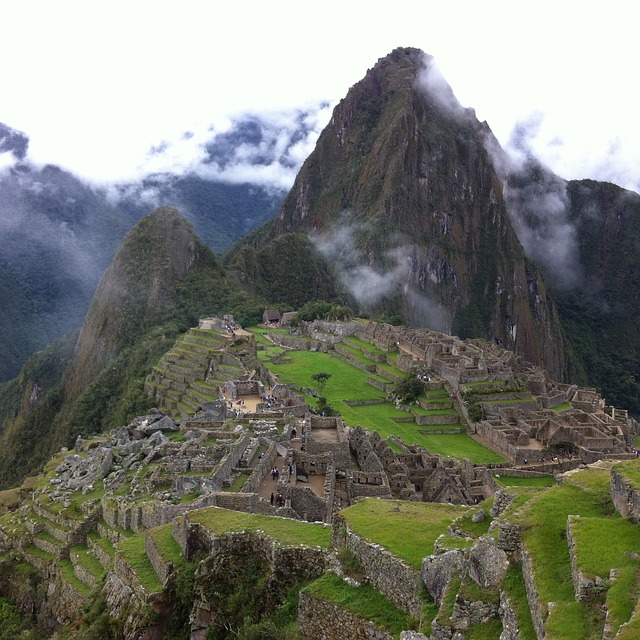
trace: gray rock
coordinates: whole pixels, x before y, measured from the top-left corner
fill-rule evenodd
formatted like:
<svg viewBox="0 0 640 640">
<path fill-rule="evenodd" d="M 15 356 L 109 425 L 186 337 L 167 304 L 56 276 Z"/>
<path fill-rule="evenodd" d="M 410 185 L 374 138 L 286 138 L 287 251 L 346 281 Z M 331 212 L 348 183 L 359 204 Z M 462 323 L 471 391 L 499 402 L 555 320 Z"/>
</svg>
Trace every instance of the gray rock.
<svg viewBox="0 0 640 640">
<path fill-rule="evenodd" d="M 480 523 L 484 521 L 485 517 L 485 511 L 482 509 L 480 509 L 474 513 L 472 517 L 472 521 L 475 523 Z"/>
<path fill-rule="evenodd" d="M 447 586 L 453 577 L 460 575 L 464 572 L 466 563 L 465 554 L 460 550 L 451 550 L 441 554 L 427 557 L 423 561 L 420 575 L 428 592 L 437 603 L 440 603 Z"/>
<path fill-rule="evenodd" d="M 502 581 L 505 575 L 509 565 L 508 559 L 506 554 L 503 550 L 498 548 L 494 539 L 487 536 L 482 536 L 472 548 L 470 552 L 469 563 L 469 575 L 476 583 L 483 587 L 494 587 L 499 585 Z"/>
<path fill-rule="evenodd" d="M 156 432 L 160 432 L 173 431 L 177 430 L 176 424 L 170 417 L 165 415 L 161 418 L 150 423 L 146 423 L 140 424 L 138 428 L 145 434 L 150 435 Z"/>
</svg>

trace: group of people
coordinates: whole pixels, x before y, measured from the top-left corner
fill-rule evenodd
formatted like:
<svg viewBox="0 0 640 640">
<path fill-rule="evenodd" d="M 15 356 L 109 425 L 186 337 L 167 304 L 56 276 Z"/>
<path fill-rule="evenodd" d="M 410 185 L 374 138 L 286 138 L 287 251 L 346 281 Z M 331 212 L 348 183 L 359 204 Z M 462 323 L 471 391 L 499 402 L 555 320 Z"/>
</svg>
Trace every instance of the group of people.
<svg viewBox="0 0 640 640">
<path fill-rule="evenodd" d="M 283 495 L 279 493 L 275 494 L 272 491 L 270 498 L 270 502 L 272 506 L 283 507 L 285 504 L 285 499 Z"/>
<path fill-rule="evenodd" d="M 278 469 L 274 466 L 271 471 L 271 473 L 273 480 L 277 482 L 279 479 L 280 474 Z"/>
</svg>

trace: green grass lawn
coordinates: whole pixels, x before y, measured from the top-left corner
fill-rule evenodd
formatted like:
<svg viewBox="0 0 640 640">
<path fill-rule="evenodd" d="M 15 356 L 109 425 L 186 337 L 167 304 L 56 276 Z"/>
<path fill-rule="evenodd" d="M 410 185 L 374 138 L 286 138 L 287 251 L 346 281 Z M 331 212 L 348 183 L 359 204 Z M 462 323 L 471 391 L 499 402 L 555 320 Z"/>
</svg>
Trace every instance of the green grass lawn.
<svg viewBox="0 0 640 640">
<path fill-rule="evenodd" d="M 294 383 L 298 388 L 303 387 L 315 388 L 317 383 L 311 378 L 313 374 L 326 371 L 332 374 L 323 392 L 330 405 L 343 400 L 363 400 L 379 398 L 384 399 L 384 393 L 367 383 L 367 373 L 337 358 L 331 356 L 326 353 L 305 351 L 291 351 L 286 354 L 292 361 L 282 364 L 274 364 L 267 361 L 266 366 L 278 376 L 280 383 Z"/>
<path fill-rule="evenodd" d="M 377 431 L 384 439 L 390 435 L 397 436 L 407 444 L 417 444 L 426 448 L 432 453 L 458 458 L 469 458 L 473 463 L 484 464 L 504 462 L 504 458 L 474 440 L 466 434 L 436 435 L 423 435 L 418 430 L 443 430 L 452 425 L 445 425 L 418 427 L 416 423 L 396 423 L 392 418 L 407 418 L 409 414 L 388 403 L 352 407 L 345 404 L 344 400 L 351 401 L 375 399 L 384 399 L 384 394 L 367 382 L 368 374 L 350 364 L 322 352 L 292 351 L 286 354 L 292 361 L 282 364 L 274 364 L 266 361 L 267 367 L 276 374 L 281 382 L 294 384 L 298 387 L 316 388 L 311 375 L 324 371 L 332 373 L 323 392 L 328 402 L 342 417 L 349 426 L 359 425 L 373 431 Z M 425 412 L 426 414 L 458 416 L 454 409 Z M 427 392 L 428 398 L 449 397 L 442 389 Z M 385 365 L 400 376 L 404 375 L 399 369 Z M 306 400 L 313 405 L 316 401 L 311 396 Z"/>
<path fill-rule="evenodd" d="M 621 518 L 590 518 L 577 518 L 572 521 L 572 534 L 574 538 L 577 568 L 588 577 L 593 578 L 599 576 L 604 579 L 608 579 L 611 568 L 635 567 L 639 562 L 628 554 L 640 552 L 640 528 L 629 520 Z"/>
<path fill-rule="evenodd" d="M 392 553 L 403 559 L 415 569 L 420 570 L 423 558 L 433 553 L 434 544 L 439 535 L 447 532 L 447 527 L 458 516 L 466 510 L 462 507 L 446 504 L 409 502 L 394 500 L 383 500 L 367 498 L 341 511 L 351 529 L 369 541 L 383 545 Z"/>
<path fill-rule="evenodd" d="M 213 533 L 221 535 L 227 532 L 253 531 L 260 530 L 273 538 L 281 545 L 304 545 L 328 548 L 331 534 L 331 528 L 320 524 L 304 522 L 270 516 L 233 511 L 214 507 L 190 511 L 186 516 L 189 522 L 198 522 Z"/>
</svg>

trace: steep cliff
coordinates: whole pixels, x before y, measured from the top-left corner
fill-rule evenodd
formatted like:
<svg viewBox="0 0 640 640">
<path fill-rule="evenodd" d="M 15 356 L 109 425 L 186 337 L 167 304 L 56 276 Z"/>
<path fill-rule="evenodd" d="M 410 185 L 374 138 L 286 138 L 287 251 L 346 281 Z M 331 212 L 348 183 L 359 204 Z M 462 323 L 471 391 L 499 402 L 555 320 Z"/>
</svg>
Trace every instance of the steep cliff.
<svg viewBox="0 0 640 640">
<path fill-rule="evenodd" d="M 399 310 L 411 324 L 439 329 L 466 337 L 495 338 L 533 362 L 541 363 L 560 378 L 566 371 L 565 343 L 556 311 L 537 267 L 527 259 L 507 214 L 502 185 L 485 146 L 489 128 L 477 120 L 472 110 L 462 108 L 428 56 L 416 49 L 398 49 L 379 61 L 336 107 L 332 119 L 319 138 L 315 150 L 305 162 L 275 221 L 253 236 L 251 258 L 269 261 L 268 247 L 276 241 L 282 245 L 291 234 L 304 233 L 331 267 L 335 282 L 349 293 L 362 309 L 374 314 Z M 249 271 L 236 248 L 231 262 L 245 277 Z M 297 290 L 292 281 L 282 289 Z"/>
</svg>

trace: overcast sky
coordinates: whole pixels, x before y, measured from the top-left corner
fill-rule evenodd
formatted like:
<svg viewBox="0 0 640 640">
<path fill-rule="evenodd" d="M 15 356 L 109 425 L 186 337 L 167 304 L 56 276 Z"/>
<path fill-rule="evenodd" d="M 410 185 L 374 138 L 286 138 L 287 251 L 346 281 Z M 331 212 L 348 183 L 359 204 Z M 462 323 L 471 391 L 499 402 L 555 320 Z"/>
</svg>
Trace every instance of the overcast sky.
<svg viewBox="0 0 640 640">
<path fill-rule="evenodd" d="M 632 2 L 581 3 L 540 0 L 531 2 L 397 0 L 382 4 L 353 0 L 319 2 L 246 0 L 237 3 L 132 0 L 103 2 L 56 0 L 38 1 L 3 3 L 0 48 L 3 62 L 0 77 L 0 121 L 30 135 L 30 159 L 58 164 L 94 181 L 127 180 L 155 167 L 148 149 L 164 145 L 171 147 L 173 168 L 179 171 L 198 150 L 198 142 L 211 127 L 222 131 L 229 116 L 244 112 L 282 111 L 339 100 L 377 61 L 398 46 L 415 46 L 432 55 L 462 105 L 475 108 L 479 120 L 486 120 L 504 147 L 517 123 L 527 123 L 526 144 L 559 175 L 566 178 L 594 177 L 640 190 L 640 129 L 637 112 L 637 9 Z M 318 119 L 318 128 L 330 117 L 327 109 Z"/>
</svg>

